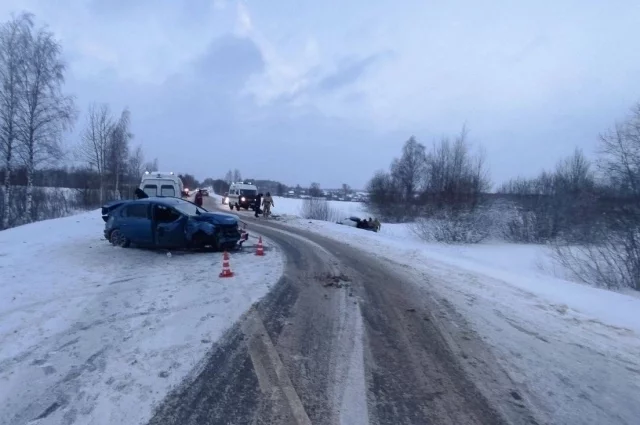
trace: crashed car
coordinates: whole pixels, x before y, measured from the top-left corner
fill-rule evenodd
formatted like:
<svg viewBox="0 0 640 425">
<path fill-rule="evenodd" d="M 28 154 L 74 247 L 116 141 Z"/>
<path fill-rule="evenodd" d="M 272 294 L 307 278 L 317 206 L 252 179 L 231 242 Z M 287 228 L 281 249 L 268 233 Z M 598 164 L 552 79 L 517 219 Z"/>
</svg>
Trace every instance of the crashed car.
<svg viewBox="0 0 640 425">
<path fill-rule="evenodd" d="M 354 216 L 337 221 L 337 224 L 339 224 L 357 228 L 376 232 L 378 231 L 375 225 L 370 224 L 368 220 L 359 218 Z"/>
<path fill-rule="evenodd" d="M 230 250 L 242 245 L 247 238 L 247 233 L 240 233 L 238 216 L 224 213 L 210 212 L 186 200 L 170 197 L 147 197 L 135 200 L 115 201 L 102 206 L 102 217 L 105 222 L 104 237 L 114 245 L 126 247 L 132 244 L 137 246 L 173 249 L 198 249 L 211 248 L 215 250 Z"/>
</svg>

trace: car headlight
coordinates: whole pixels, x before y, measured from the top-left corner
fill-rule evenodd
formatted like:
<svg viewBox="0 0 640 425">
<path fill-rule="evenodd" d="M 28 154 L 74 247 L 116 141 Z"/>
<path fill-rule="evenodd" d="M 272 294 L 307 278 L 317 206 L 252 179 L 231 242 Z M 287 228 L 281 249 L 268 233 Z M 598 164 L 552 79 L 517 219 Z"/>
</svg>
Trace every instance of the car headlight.
<svg viewBox="0 0 640 425">
<path fill-rule="evenodd" d="M 241 197 L 241 202 L 244 202 L 245 201 L 245 197 Z"/>
</svg>

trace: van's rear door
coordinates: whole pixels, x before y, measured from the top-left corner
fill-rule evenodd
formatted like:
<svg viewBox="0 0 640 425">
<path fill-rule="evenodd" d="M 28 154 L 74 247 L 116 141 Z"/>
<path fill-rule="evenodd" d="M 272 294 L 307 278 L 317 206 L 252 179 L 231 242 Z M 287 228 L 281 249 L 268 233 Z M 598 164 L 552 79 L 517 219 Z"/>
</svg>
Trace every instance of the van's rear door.
<svg viewBox="0 0 640 425">
<path fill-rule="evenodd" d="M 142 185 L 142 190 L 150 197 L 154 197 L 158 196 L 158 187 L 156 183 L 147 181 L 146 183 L 145 181 L 143 187 Z"/>
</svg>

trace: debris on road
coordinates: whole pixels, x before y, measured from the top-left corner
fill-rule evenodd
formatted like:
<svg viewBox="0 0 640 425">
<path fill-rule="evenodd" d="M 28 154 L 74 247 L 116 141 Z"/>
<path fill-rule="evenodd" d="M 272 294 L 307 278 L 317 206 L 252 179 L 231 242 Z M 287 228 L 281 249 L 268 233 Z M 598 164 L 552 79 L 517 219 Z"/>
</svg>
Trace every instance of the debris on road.
<svg viewBox="0 0 640 425">
<path fill-rule="evenodd" d="M 328 274 L 323 278 L 326 279 L 325 287 L 332 287 L 339 288 L 346 287 L 350 281 L 349 277 L 343 274 L 335 275 Z"/>
</svg>

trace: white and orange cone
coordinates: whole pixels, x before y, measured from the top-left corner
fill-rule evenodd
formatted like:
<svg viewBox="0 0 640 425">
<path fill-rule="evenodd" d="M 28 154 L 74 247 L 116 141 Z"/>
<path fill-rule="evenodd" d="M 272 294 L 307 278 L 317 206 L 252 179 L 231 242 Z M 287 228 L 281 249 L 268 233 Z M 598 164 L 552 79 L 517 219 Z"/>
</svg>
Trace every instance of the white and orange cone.
<svg viewBox="0 0 640 425">
<path fill-rule="evenodd" d="M 261 236 L 260 235 L 258 242 L 255 255 L 258 256 L 264 256 L 265 254 Z"/>
<path fill-rule="evenodd" d="M 223 256 L 223 260 L 222 271 L 219 276 L 219 277 L 224 278 L 233 277 L 234 275 L 230 268 L 229 261 L 229 254 L 225 251 Z"/>
</svg>

